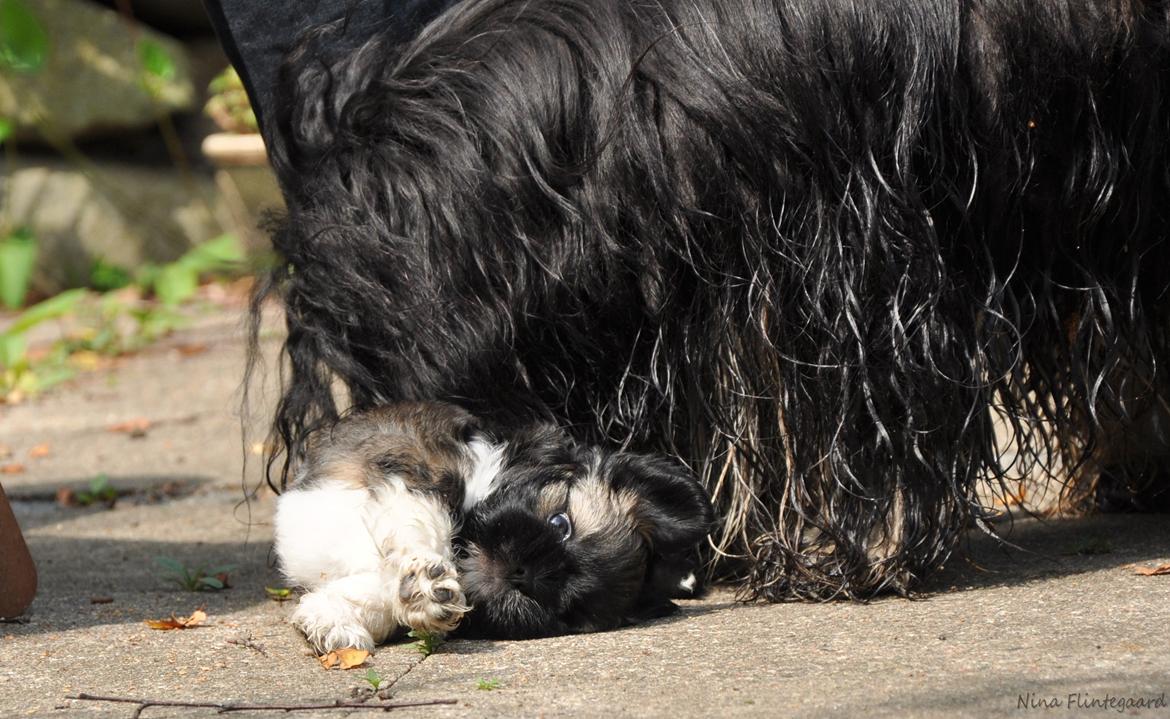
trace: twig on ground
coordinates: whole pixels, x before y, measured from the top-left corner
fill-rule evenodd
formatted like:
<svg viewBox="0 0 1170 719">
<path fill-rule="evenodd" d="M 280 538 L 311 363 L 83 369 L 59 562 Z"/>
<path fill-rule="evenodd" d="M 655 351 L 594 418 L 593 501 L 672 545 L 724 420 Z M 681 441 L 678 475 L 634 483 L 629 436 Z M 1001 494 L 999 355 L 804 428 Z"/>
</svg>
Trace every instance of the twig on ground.
<svg viewBox="0 0 1170 719">
<path fill-rule="evenodd" d="M 336 709 L 392 711 L 394 709 L 457 704 L 456 700 L 452 699 L 378 704 L 336 701 L 332 703 L 311 704 L 307 703 L 273 704 L 265 704 L 225 702 L 193 702 L 170 700 L 101 696 L 81 693 L 73 696 L 65 696 L 66 699 L 134 704 L 137 705 L 132 715 L 133 719 L 137 719 L 146 708 L 157 706 L 165 707 L 204 708 L 216 709 L 219 714 L 243 711 L 315 711 Z"/>
<path fill-rule="evenodd" d="M 246 637 L 239 637 L 226 640 L 226 643 L 251 649 L 266 657 L 268 656 L 262 645 L 255 643 L 251 634 Z"/>
<path fill-rule="evenodd" d="M 367 702 L 375 698 L 384 700 L 388 700 L 392 698 L 394 694 L 392 690 L 402 679 L 425 660 L 427 656 L 420 656 L 417 660 L 411 663 L 402 671 L 397 676 L 390 680 L 382 680 L 376 690 L 364 694 L 358 701 Z"/>
</svg>

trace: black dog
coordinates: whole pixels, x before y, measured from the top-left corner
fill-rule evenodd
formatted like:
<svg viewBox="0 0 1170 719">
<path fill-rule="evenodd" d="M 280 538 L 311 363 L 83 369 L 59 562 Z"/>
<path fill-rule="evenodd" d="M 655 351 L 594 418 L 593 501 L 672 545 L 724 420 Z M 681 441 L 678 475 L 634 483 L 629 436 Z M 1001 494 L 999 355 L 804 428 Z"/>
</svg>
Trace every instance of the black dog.
<svg viewBox="0 0 1170 719">
<path fill-rule="evenodd" d="M 558 422 L 583 440 L 675 455 L 695 466 L 717 505 L 714 574 L 744 580 L 747 597 L 823 597 L 906 590 L 949 555 L 964 527 L 987 516 L 977 485 L 1037 470 L 1063 473 L 1078 496 L 1108 493 L 1140 506 L 1165 488 L 1170 232 L 1170 5 L 1154 0 L 646 0 L 462 0 L 405 43 L 376 35 L 339 59 L 328 58 L 340 27 L 321 27 L 288 59 L 278 123 L 287 144 L 273 157 L 290 205 L 274 243 L 286 262 L 267 288 L 287 305 L 291 372 L 275 419 L 274 432 L 287 451 L 284 475 L 302 459 L 307 436 L 338 417 L 330 385 L 340 379 L 358 409 L 411 398 L 452 400 L 503 429 L 540 419 Z M 1118 456 L 1105 439 L 1138 426 L 1148 437 L 1135 456 Z M 1013 447 L 1015 461 L 1004 463 L 996 431 Z"/>
</svg>

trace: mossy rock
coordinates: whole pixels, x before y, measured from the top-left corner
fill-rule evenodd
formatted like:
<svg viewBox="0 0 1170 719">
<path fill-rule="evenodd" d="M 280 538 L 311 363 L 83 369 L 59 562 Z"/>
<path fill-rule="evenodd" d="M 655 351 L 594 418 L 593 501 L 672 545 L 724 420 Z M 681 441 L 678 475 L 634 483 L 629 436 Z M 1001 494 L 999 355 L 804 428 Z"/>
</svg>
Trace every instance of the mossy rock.
<svg viewBox="0 0 1170 719">
<path fill-rule="evenodd" d="M 83 138 L 150 126 L 162 115 L 194 109 L 197 100 L 187 55 L 178 42 L 109 10 L 82 0 L 37 0 L 27 4 L 49 39 L 45 63 L 31 72 L 0 70 L 0 115 L 13 121 L 16 137 Z"/>
</svg>

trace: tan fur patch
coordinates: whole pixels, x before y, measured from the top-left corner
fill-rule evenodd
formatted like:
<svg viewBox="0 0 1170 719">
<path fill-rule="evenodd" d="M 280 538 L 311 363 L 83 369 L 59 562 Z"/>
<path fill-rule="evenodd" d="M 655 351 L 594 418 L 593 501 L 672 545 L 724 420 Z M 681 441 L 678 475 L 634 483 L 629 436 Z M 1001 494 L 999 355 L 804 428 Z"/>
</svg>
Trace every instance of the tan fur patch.
<svg viewBox="0 0 1170 719">
<path fill-rule="evenodd" d="M 470 470 L 471 459 L 466 450 L 464 431 L 473 420 L 469 414 L 455 406 L 438 403 L 412 403 L 404 402 L 349 416 L 314 440 L 302 483 L 310 486 L 322 482 L 358 489 L 372 489 L 389 477 L 400 480 L 411 490 L 438 494 L 454 507 L 462 501 L 463 478 Z"/>
<path fill-rule="evenodd" d="M 358 461 L 347 461 L 339 460 L 331 463 L 326 469 L 319 481 L 330 484 L 335 484 L 351 489 L 367 489 L 369 485 L 369 478 L 367 468 L 364 462 Z"/>
<path fill-rule="evenodd" d="M 548 517 L 557 513 L 570 511 L 568 484 L 564 482 L 550 482 L 541 488 L 536 510 L 539 517 Z"/>
<path fill-rule="evenodd" d="M 568 501 L 568 512 L 574 527 L 574 533 L 579 536 L 629 534 L 636 532 L 635 510 L 635 499 L 626 492 L 615 493 L 606 482 L 593 475 L 589 476 L 573 485 Z"/>
</svg>

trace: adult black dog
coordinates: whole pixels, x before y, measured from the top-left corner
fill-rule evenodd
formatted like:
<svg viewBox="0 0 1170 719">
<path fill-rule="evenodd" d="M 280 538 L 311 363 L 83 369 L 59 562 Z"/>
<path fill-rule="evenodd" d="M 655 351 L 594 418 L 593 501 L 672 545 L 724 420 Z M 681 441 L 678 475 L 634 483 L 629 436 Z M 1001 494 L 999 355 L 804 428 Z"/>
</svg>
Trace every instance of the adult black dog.
<svg viewBox="0 0 1170 719">
<path fill-rule="evenodd" d="M 711 541 L 716 575 L 741 579 L 747 595 L 769 598 L 852 596 L 907 589 L 948 556 L 964 528 L 986 516 L 977 485 L 1032 469 L 1060 471 L 1083 497 L 1118 488 L 1138 506 L 1165 488 L 1170 233 L 1170 8 L 1152 0 L 461 0 L 407 41 L 382 33 L 333 58 L 342 25 L 319 28 L 288 58 L 275 121 L 286 143 L 273 156 L 290 205 L 274 241 L 285 262 L 267 286 L 287 307 L 289 374 L 273 427 L 294 465 L 310 433 L 338 417 L 332 386 L 339 379 L 359 409 L 397 400 L 449 399 L 504 429 L 536 419 L 554 419 L 585 440 L 677 455 L 696 469 L 713 496 L 721 524 Z M 1119 458 L 1105 438 L 1137 427 L 1147 434 L 1138 451 Z"/>
</svg>

